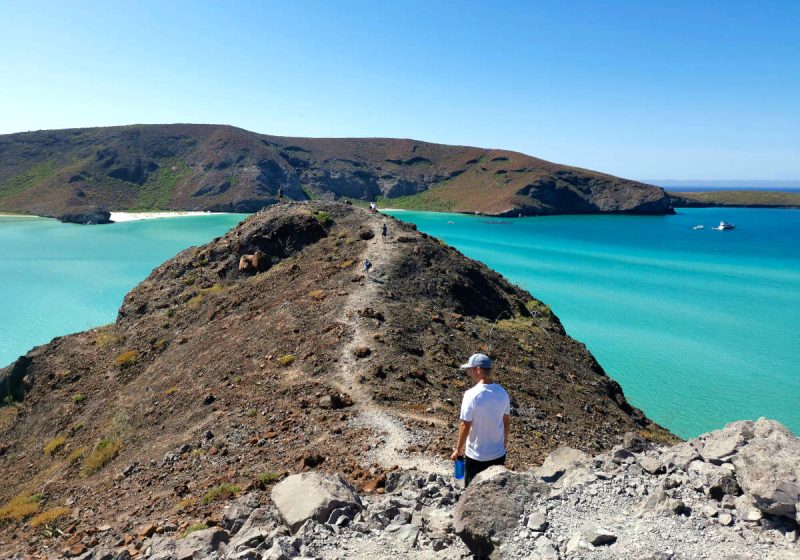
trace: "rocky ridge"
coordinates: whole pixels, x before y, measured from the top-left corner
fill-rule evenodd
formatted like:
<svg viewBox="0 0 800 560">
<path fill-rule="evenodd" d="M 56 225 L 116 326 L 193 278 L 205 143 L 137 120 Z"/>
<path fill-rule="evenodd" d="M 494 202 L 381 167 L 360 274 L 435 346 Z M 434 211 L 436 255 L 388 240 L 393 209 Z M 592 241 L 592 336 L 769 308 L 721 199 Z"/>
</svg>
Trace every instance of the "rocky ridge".
<svg viewBox="0 0 800 560">
<path fill-rule="evenodd" d="M 198 523 L 217 526 L 222 506 L 233 496 L 267 487 L 289 474 L 313 471 L 340 475 L 360 492 L 378 493 L 395 469 L 418 469 L 446 475 L 460 398 L 468 380 L 456 368 L 469 354 L 481 349 L 497 357 L 496 377 L 511 388 L 514 430 L 510 466 L 521 468 L 537 464 L 555 448 L 566 445 L 594 453 L 611 448 L 632 430 L 654 441 L 675 439 L 628 404 L 618 384 L 609 378 L 584 346 L 569 338 L 549 308 L 495 273 L 405 223 L 343 203 L 285 203 L 256 214 L 207 245 L 186 250 L 160 266 L 125 298 L 115 324 L 56 339 L 31 351 L 0 373 L 0 467 L 8 483 L 0 487 L 0 549 L 32 555 L 98 545 L 112 529 L 132 552 L 143 553 L 137 527 L 154 522 L 182 533 Z M 367 256 L 375 265 L 368 277 L 359 268 Z M 379 235 L 384 221 L 390 228 L 385 242 Z"/>
</svg>

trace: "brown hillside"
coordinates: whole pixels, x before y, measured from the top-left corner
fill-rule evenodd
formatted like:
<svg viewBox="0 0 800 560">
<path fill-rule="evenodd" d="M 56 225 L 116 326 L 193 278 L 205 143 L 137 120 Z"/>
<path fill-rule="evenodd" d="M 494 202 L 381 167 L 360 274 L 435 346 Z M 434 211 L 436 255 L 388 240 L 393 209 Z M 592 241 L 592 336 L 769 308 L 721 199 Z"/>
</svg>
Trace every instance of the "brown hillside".
<svg viewBox="0 0 800 560">
<path fill-rule="evenodd" d="M 313 468 L 341 472 L 362 486 L 379 484 L 379 473 L 393 466 L 439 465 L 452 448 L 461 394 L 469 385 L 456 366 L 473 352 L 484 349 L 496 359 L 496 376 L 512 395 L 511 463 L 519 468 L 533 464 L 560 444 L 596 451 L 613 446 L 627 430 L 669 439 L 669 435 L 628 405 L 618 384 L 609 379 L 585 347 L 570 338 L 546 306 L 490 270 L 408 225 L 349 205 L 317 202 L 280 204 L 257 214 L 206 246 L 188 249 L 162 265 L 125 297 L 116 324 L 58 339 L 37 348 L 0 373 L 0 387 L 20 401 L 0 408 L 0 508 L 15 496 L 37 496 L 39 511 L 65 506 L 80 513 L 67 524 L 80 532 L 108 522 L 122 533 L 154 518 L 180 526 L 220 514 L 214 489 L 223 484 L 254 485 L 258 475 Z M 22 518 L 0 522 L 0 539 L 16 550 L 34 549 L 51 541 L 26 540 L 36 532 Z M 262 251 L 261 272 L 239 273 L 240 256 Z M 359 272 L 366 256 L 375 264 L 370 279 Z M 390 227 L 386 243 L 377 234 L 384 220 Z"/>
<path fill-rule="evenodd" d="M 99 208 L 114 210 L 202 210 L 252 212 L 278 201 L 279 189 L 291 200 L 348 198 L 424 210 L 441 210 L 515 216 L 578 213 L 623 213 L 662 214 L 671 212 L 670 200 L 660 188 L 591 171 L 556 164 L 514 152 L 393 139 L 316 139 L 267 136 L 228 126 L 173 124 L 30 132 L 0 136 L 0 210 L 56 216 Z"/>
</svg>

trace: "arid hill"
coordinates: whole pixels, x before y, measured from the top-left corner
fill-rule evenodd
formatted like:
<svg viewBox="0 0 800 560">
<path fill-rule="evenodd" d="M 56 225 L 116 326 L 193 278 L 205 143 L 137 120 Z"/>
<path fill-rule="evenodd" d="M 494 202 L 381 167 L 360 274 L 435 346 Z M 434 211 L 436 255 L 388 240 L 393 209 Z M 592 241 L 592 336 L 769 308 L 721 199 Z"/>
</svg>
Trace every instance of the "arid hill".
<svg viewBox="0 0 800 560">
<path fill-rule="evenodd" d="M 515 152 L 446 145 L 399 139 L 316 139 L 267 136 L 228 126 L 173 124 L 29 132 L 0 136 L 0 210 L 51 216 L 72 215 L 70 219 L 81 221 L 81 215 L 98 210 L 197 210 L 254 212 L 277 201 L 279 190 L 290 200 L 349 198 L 358 201 L 378 201 L 394 207 L 514 216 L 531 215 L 605 213 L 670 214 L 670 200 L 661 188 L 582 169 L 556 164 Z M 87 220 L 97 221 L 96 215 L 88 214 Z"/>
<path fill-rule="evenodd" d="M 374 490 L 383 484 L 382 473 L 396 465 L 447 470 L 445 460 L 453 444 L 461 395 L 469 381 L 456 367 L 477 350 L 489 352 L 496 360 L 496 376 L 513 397 L 510 463 L 520 469 L 537 463 L 557 446 L 567 445 L 593 452 L 610 448 L 631 430 L 651 439 L 670 441 L 674 438 L 627 403 L 618 384 L 608 377 L 583 345 L 571 339 L 548 307 L 488 268 L 408 225 L 349 204 L 317 202 L 280 204 L 255 214 L 209 245 L 188 249 L 163 264 L 125 297 L 115 324 L 60 338 L 36 348 L 0 373 L 0 468 L 0 544 L 7 550 L 23 551 L 64 544 L 42 534 L 43 526 L 82 536 L 107 524 L 122 535 L 153 519 L 181 528 L 193 521 L 218 519 L 222 500 L 239 489 L 268 484 L 282 473 L 310 469 L 342 473 L 363 489 Z M 368 278 L 360 270 L 365 257 L 375 265 Z M 33 517 L 34 513 L 56 516 L 50 525 Z M 378 234 L 384 221 L 390 229 L 386 242 Z M 249 269 L 241 272 L 239 263 L 250 254 Z"/>
</svg>

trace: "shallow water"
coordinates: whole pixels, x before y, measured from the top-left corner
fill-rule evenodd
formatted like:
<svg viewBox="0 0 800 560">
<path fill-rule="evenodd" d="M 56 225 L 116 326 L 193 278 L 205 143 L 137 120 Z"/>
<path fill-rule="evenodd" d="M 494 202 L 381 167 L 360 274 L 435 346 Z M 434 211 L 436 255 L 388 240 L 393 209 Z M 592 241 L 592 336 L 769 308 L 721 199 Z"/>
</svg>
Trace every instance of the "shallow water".
<svg viewBox="0 0 800 560">
<path fill-rule="evenodd" d="M 224 233 L 246 216 L 241 214 L 218 215 L 147 220 L 97 226 L 63 224 L 51 219 L 0 216 L 0 367 L 9 363 L 36 345 L 45 343 L 54 337 L 113 322 L 124 295 L 150 273 L 153 268 L 189 246 L 203 244 Z"/>
<path fill-rule="evenodd" d="M 800 211 L 793 209 L 681 209 L 677 216 L 568 216 L 498 220 L 462 215 L 398 211 L 390 213 L 443 240 L 498 271 L 552 307 L 571 336 L 586 344 L 611 377 L 620 382 L 629 400 L 651 418 L 687 438 L 739 419 L 766 416 L 779 420 L 800 434 Z M 707 229 L 723 220 L 735 223 L 737 230 L 720 232 Z M 705 224 L 706 230 L 692 230 L 695 224 Z"/>
<path fill-rule="evenodd" d="M 767 416 L 780 420 L 800 434 L 800 211 L 757 209 L 684 209 L 676 216 L 654 217 L 618 216 L 569 216 L 504 220 L 501 225 L 476 216 L 411 212 L 394 213 L 504 274 L 551 306 L 572 336 L 586 344 L 609 374 L 621 383 L 629 400 L 649 416 L 685 438 L 720 427 L 730 420 Z M 202 244 L 227 231 L 246 215 L 216 215 L 130 222 L 103 226 L 82 226 L 35 218 L 0 217 L 0 366 L 56 336 L 113 322 L 124 295 L 160 263 L 189 246 Z M 735 231 L 691 230 L 694 224 L 714 225 L 723 219 L 738 224 Z"/>
</svg>

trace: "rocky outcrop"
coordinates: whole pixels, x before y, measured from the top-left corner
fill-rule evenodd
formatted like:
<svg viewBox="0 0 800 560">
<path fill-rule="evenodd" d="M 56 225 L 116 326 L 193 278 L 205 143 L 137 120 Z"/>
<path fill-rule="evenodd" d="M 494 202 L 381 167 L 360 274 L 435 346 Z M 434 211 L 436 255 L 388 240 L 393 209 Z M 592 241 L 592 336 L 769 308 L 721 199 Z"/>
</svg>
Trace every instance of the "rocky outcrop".
<svg viewBox="0 0 800 560">
<path fill-rule="evenodd" d="M 91 208 L 93 209 L 81 210 L 77 210 L 57 215 L 56 218 L 63 223 L 71 223 L 91 225 L 104 224 L 111 223 L 110 214 L 108 210 L 100 208 Z"/>
<path fill-rule="evenodd" d="M 536 494 L 545 490 L 545 486 L 536 482 L 534 477 L 528 474 L 510 472 L 502 466 L 491 467 L 477 476 L 458 502 L 454 514 L 454 528 L 456 533 L 464 542 L 476 558 L 502 558 L 494 553 L 497 545 L 512 538 L 521 516 L 523 516 L 525 502 Z"/>
<path fill-rule="evenodd" d="M 228 503 L 223 510 L 220 526 L 198 531 L 182 538 L 171 529 L 160 535 L 153 525 L 139 532 L 145 536 L 139 547 L 145 558 L 164 560 L 180 558 L 217 558 L 221 560 L 315 558 L 431 558 L 454 560 L 468 556 L 512 560 L 676 560 L 700 558 L 775 559 L 792 560 L 800 556 L 797 521 L 785 515 L 767 513 L 755 505 L 746 480 L 753 473 L 733 466 L 742 454 L 755 453 L 763 442 L 772 442 L 771 454 L 787 458 L 794 453 L 797 440 L 778 423 L 762 419 L 756 422 L 741 422 L 693 440 L 690 444 L 722 451 L 727 441 L 745 441 L 733 454 L 725 453 L 734 463 L 695 459 L 685 467 L 674 467 L 672 448 L 634 442 L 635 434 L 610 453 L 587 458 L 560 448 L 548 461 L 552 466 L 571 454 L 575 459 L 557 480 L 545 484 L 533 471 L 515 472 L 495 466 L 477 476 L 466 491 L 450 477 L 415 471 L 394 470 L 386 475 L 385 492 L 357 496 L 336 478 L 311 471 L 303 477 L 290 477 L 273 489 L 274 503 L 267 503 L 262 492 L 250 492 Z M 306 507 L 306 499 L 319 504 L 320 485 L 322 495 L 342 492 L 353 502 L 333 509 Z M 731 487 L 721 494 L 714 492 L 716 474 L 733 472 L 744 489 Z M 670 462 L 670 472 L 651 474 L 640 466 L 648 458 Z M 785 480 L 788 475 L 778 460 L 777 470 L 764 464 L 761 479 Z M 105 554 L 127 554 L 127 550 L 105 542 L 94 549 Z M 307 508 L 303 522 L 286 512 L 287 507 Z M 585 468 L 593 476 L 578 480 L 570 476 Z M 103 540 L 118 541 L 118 537 L 100 535 Z"/>
<path fill-rule="evenodd" d="M 356 512 L 361 510 L 361 503 L 354 489 L 339 476 L 326 476 L 316 473 L 301 473 L 287 478 L 276 485 L 272 490 L 271 497 L 286 525 L 295 533 L 307 520 L 323 521 L 327 520 L 333 511 L 340 508 Z"/>
</svg>

